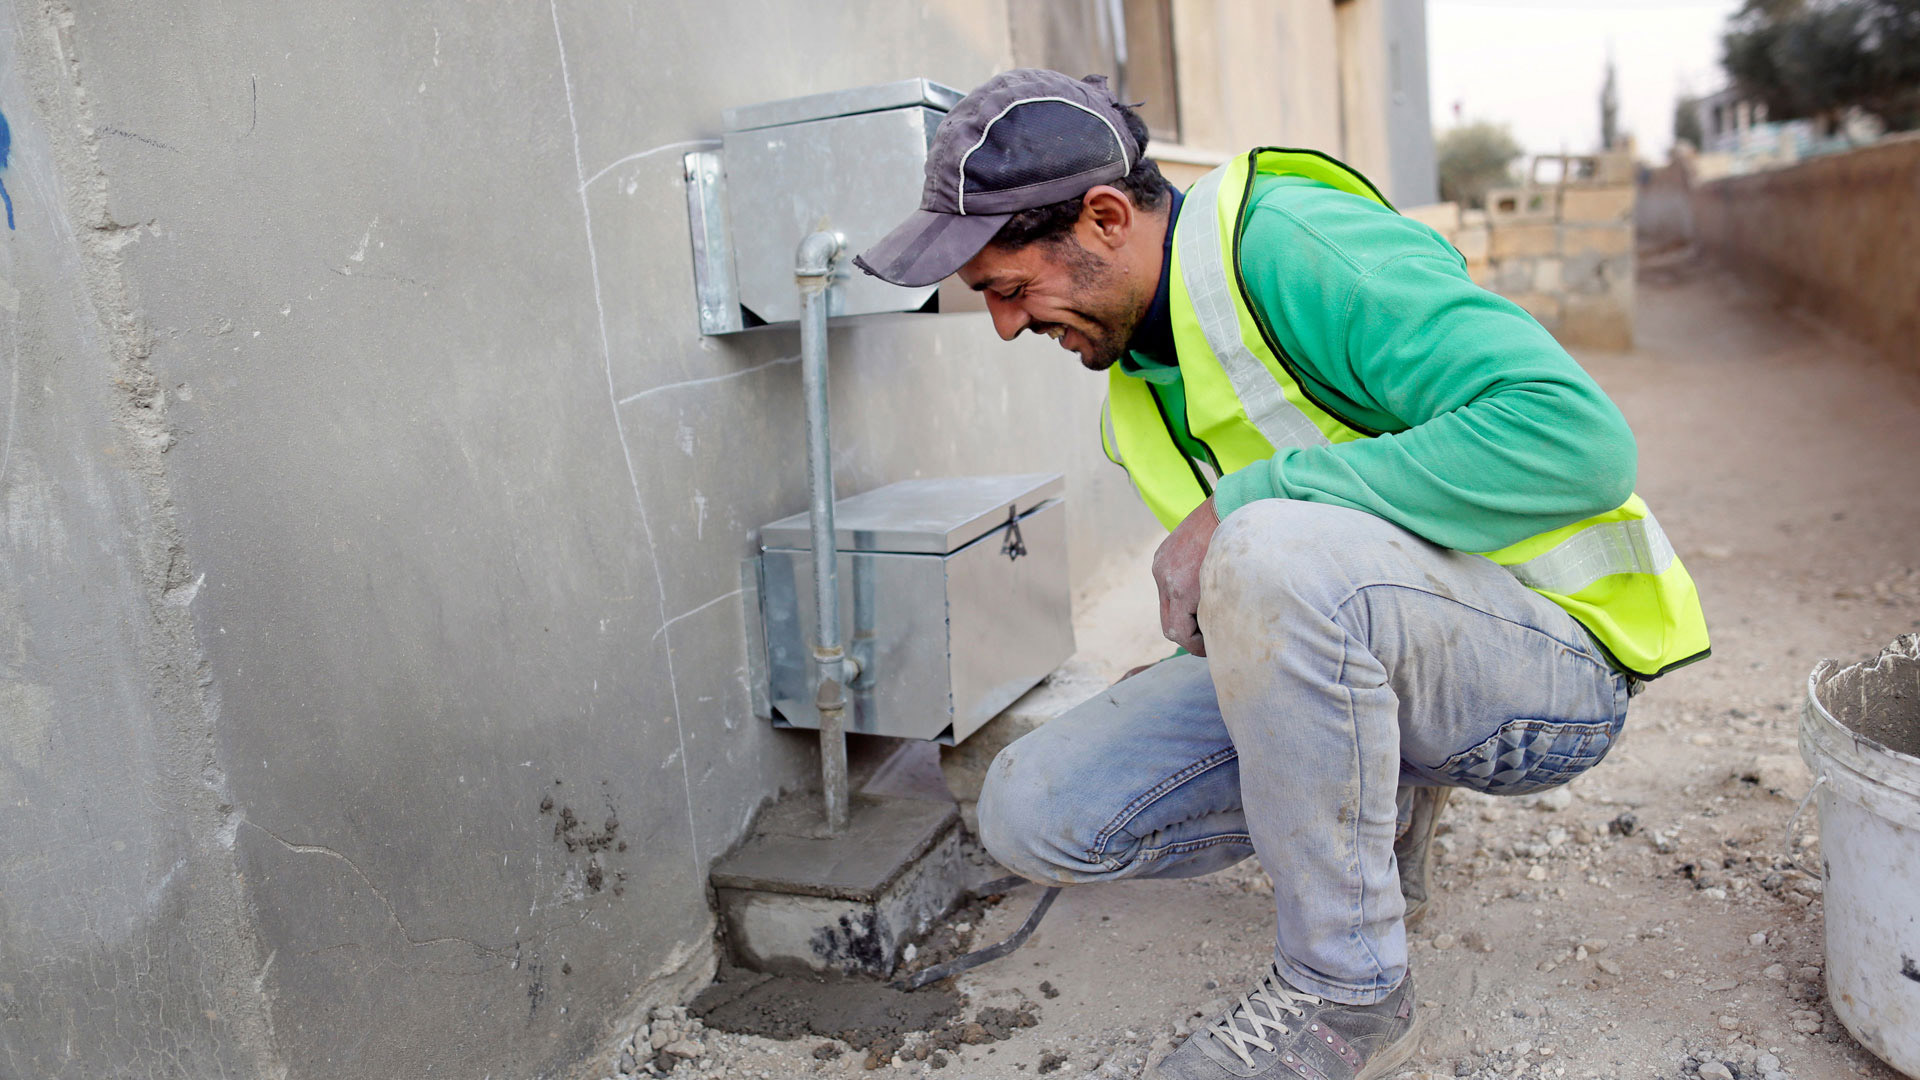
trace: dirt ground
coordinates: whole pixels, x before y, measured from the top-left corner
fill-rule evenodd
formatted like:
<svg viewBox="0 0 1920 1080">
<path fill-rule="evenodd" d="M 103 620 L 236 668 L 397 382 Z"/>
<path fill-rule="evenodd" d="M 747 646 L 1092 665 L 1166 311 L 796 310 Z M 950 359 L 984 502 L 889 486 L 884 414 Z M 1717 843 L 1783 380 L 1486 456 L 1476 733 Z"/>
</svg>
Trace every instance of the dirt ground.
<svg viewBox="0 0 1920 1080">
<path fill-rule="evenodd" d="M 1640 484 L 1699 584 L 1714 634 L 1714 657 L 1663 679 L 1634 701 L 1625 739 L 1602 766 L 1556 794 L 1503 800 L 1461 792 L 1444 820 L 1434 909 L 1413 937 L 1413 971 L 1426 1020 L 1423 1047 L 1398 1077 L 1680 1078 L 1896 1076 L 1851 1042 L 1824 1001 L 1821 884 L 1792 868 L 1819 865 L 1813 812 L 1788 835 L 1789 818 L 1811 782 L 1795 746 L 1806 675 L 1820 657 L 1864 658 L 1920 622 L 1920 367 L 1870 356 L 1832 331 L 1745 290 L 1720 270 L 1676 256 L 1642 268 L 1637 351 L 1579 356 L 1625 411 L 1640 438 Z M 882 1069 L 946 1077 L 1135 1076 L 1248 984 L 1271 953 L 1271 888 L 1252 861 L 1219 875 L 1187 882 L 1135 882 L 1066 891 L 1026 948 L 958 980 L 969 1010 L 1020 1008 L 1038 1022 L 919 1059 L 913 1038 Z M 673 1035 L 695 1035 L 700 1053 L 675 1075 L 766 1077 L 867 1075 L 868 1054 L 817 1038 L 783 1042 L 704 1031 L 668 1015 Z M 1110 587 L 1082 597 L 1077 612 L 1083 659 L 1110 675 L 1164 654 L 1144 552 Z M 1038 890 L 1028 886 L 989 910 L 971 930 L 975 946 L 1004 938 L 1025 916 Z"/>
</svg>

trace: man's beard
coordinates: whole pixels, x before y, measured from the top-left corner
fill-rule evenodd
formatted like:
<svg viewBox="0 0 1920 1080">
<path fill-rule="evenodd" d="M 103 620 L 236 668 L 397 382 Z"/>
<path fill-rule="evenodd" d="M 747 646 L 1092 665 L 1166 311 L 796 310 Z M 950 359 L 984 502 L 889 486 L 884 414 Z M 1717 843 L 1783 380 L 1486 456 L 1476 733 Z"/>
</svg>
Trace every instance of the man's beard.
<svg viewBox="0 0 1920 1080">
<path fill-rule="evenodd" d="M 1081 357 L 1082 366 L 1093 371 L 1105 371 L 1127 353 L 1127 345 L 1140 320 L 1119 287 L 1125 279 L 1113 266 L 1088 251 L 1069 235 L 1056 248 L 1060 262 L 1067 269 L 1077 294 L 1075 301 L 1105 300 L 1112 308 L 1104 311 L 1082 304 L 1074 306 L 1090 326 L 1068 328 L 1086 338 L 1090 347 L 1090 355 Z"/>
</svg>

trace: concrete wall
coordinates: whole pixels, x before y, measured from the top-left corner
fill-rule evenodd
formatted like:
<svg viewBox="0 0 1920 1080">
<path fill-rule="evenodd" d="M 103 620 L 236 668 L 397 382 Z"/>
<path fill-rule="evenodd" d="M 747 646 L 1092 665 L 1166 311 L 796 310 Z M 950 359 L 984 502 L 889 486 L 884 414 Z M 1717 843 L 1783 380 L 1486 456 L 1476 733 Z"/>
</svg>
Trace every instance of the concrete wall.
<svg viewBox="0 0 1920 1080">
<path fill-rule="evenodd" d="M 813 779 L 812 737 L 778 732 L 749 714 L 737 569 L 761 524 L 805 507 L 796 333 L 781 329 L 710 340 L 697 334 L 680 155 L 716 135 L 724 107 L 922 74 L 965 89 L 1013 60 L 1006 6 L 953 0 L 824 5 L 724 0 L 698 6 L 343 2 L 309 6 L 10 1 L 0 5 L 0 107 L 12 136 L 0 176 L 12 208 L 0 259 L 0 1070 L 32 1077 L 550 1075 L 566 1071 L 636 1009 L 685 996 L 714 963 L 706 872 L 767 798 Z M 1095 438 L 1102 383 L 1041 338 L 1005 345 L 980 314 L 874 320 L 833 330 L 836 463 L 843 495 L 914 475 L 1056 470 L 1069 474 L 1072 572 L 1082 582 L 1157 530 Z M 1339 137 L 1331 5 L 1181 0 L 1174 8 L 1186 141 L 1228 148 L 1278 141 L 1333 148 Z"/>
<path fill-rule="evenodd" d="M 1377 184 L 1388 185 L 1392 176 L 1388 126 L 1391 95 L 1385 20 L 1385 0 L 1344 0 L 1335 6 L 1337 55 L 1339 59 L 1341 110 L 1341 159 Z M 1434 194 L 1412 201 L 1423 204 L 1432 201 Z"/>
<path fill-rule="evenodd" d="M 1174 0 L 1173 19 L 1183 144 L 1231 154 L 1259 145 L 1291 145 L 1330 149 L 1340 146 L 1339 77 L 1333 6 L 1324 0 Z"/>
<path fill-rule="evenodd" d="M 1335 7 L 1341 95 L 1343 160 L 1371 179 L 1399 206 L 1427 205 L 1438 197 L 1437 160 L 1430 117 L 1424 0 L 1343 0 Z"/>
<path fill-rule="evenodd" d="M 7 219 L 0 236 L 0 1074 L 20 1077 L 269 1075 L 270 1010 L 255 981 L 268 955 L 255 935 L 235 832 L 239 818 L 220 740 L 218 696 L 193 612 L 201 590 L 167 474 L 179 431 L 164 415 L 166 393 L 150 365 L 156 337 L 134 312 L 120 273 L 124 253 L 147 236 L 145 224 L 117 223 L 105 208 L 97 138 L 75 138 L 95 123 L 60 57 L 71 27 L 3 6 L 0 16 L 0 185 Z"/>
<path fill-rule="evenodd" d="M 1859 150 L 1818 158 L 1775 171 L 1717 180 L 1695 187 L 1692 198 L 1693 233 L 1701 248 L 1736 271 L 1905 363 L 1912 364 L 1920 334 L 1920 260 L 1913 255 L 1920 242 L 1920 135 L 1890 138 Z"/>
<path fill-rule="evenodd" d="M 1438 198 L 1437 158 L 1431 117 L 1426 20 L 1426 0 L 1378 0 L 1386 4 L 1385 25 L 1388 88 L 1387 139 L 1392 166 L 1386 182 L 1390 199 L 1400 204 L 1424 203 Z"/>
<path fill-rule="evenodd" d="M 13 135 L 4 181 L 15 222 L 0 238 L 0 506 L 0 1067 L 13 1076 L 550 1074 L 594 1047 L 624 1011 L 681 995 L 713 962 L 705 871 L 765 798 L 814 775 L 812 740 L 775 731 L 748 715 L 736 570 L 760 523 L 804 508 L 796 335 L 786 330 L 708 341 L 696 334 L 680 156 L 734 105 L 922 74 L 967 88 L 1009 61 L 1003 8 L 956 1 L 821 6 L 735 0 L 695 8 L 569 4 L 0 5 L 0 103 Z M 1081 577 L 1155 528 L 1094 440 L 1101 383 L 1043 340 L 1004 346 L 979 315 L 883 321 L 834 331 L 838 465 L 845 493 L 916 474 L 1057 469 L 1069 473 L 1074 570 Z"/>
</svg>

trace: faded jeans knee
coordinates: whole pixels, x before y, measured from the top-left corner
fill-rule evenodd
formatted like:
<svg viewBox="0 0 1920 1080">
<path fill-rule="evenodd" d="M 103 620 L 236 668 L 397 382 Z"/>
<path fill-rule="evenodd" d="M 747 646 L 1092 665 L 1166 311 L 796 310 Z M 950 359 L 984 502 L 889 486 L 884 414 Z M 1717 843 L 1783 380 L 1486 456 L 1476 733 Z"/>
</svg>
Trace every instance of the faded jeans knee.
<svg viewBox="0 0 1920 1080">
<path fill-rule="evenodd" d="M 1006 868 L 1030 880 L 1052 884 L 1051 864 L 1042 853 L 1043 846 L 1039 841 L 1041 825 L 1049 815 L 1034 794 L 1045 786 L 1033 783 L 1015 750 L 1021 739 L 999 751 L 987 771 L 977 806 L 980 839 L 991 855 Z"/>
</svg>

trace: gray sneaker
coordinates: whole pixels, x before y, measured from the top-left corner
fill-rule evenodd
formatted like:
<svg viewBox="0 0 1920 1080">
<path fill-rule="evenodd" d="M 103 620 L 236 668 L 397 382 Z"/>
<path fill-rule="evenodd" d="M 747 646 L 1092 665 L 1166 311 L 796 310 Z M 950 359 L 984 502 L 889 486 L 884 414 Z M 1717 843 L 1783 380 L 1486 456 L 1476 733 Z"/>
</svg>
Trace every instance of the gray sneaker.
<svg viewBox="0 0 1920 1080">
<path fill-rule="evenodd" d="M 1412 928 L 1425 916 L 1431 897 L 1429 870 L 1432 843 L 1440 817 L 1453 791 L 1452 787 L 1414 787 L 1412 798 L 1411 820 L 1407 830 L 1396 839 L 1394 851 L 1398 865 L 1401 889 L 1406 906 L 1403 918 L 1407 927 Z"/>
<path fill-rule="evenodd" d="M 1385 1000 L 1367 1007 L 1339 1004 L 1297 991 L 1282 979 L 1276 967 L 1270 967 L 1258 985 L 1225 1014 L 1195 1031 L 1189 1040 L 1161 1063 L 1155 1075 L 1162 1080 L 1220 1080 L 1261 1077 L 1277 1080 L 1375 1080 L 1399 1068 L 1413 1053 L 1417 1040 L 1412 981 L 1409 975 Z"/>
</svg>

